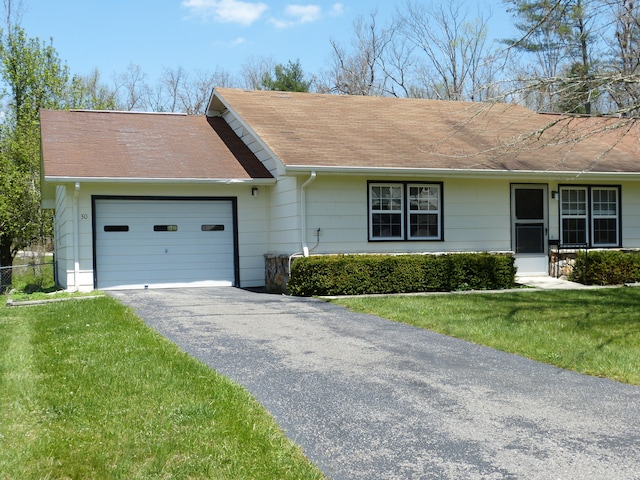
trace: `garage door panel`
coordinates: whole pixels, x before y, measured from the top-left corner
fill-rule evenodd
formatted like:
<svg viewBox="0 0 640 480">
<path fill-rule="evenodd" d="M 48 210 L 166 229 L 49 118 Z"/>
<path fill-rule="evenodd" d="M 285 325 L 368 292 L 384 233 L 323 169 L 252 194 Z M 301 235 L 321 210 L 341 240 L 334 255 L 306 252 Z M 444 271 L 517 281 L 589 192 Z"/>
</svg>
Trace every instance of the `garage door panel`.
<svg viewBox="0 0 640 480">
<path fill-rule="evenodd" d="M 233 238 L 233 234 L 225 235 L 199 235 L 198 233 L 179 235 L 156 235 L 144 233 L 140 234 L 134 232 L 127 236 L 118 236 L 103 234 L 103 242 L 104 246 L 129 246 L 133 247 L 140 246 L 158 246 L 181 245 L 188 246 L 199 245 L 201 249 L 209 246 L 220 247 L 227 245 L 232 249 Z"/>
<path fill-rule="evenodd" d="M 123 257 L 123 262 L 119 263 L 102 263 L 100 272 L 131 271 L 140 270 L 144 267 L 153 267 L 153 270 L 158 271 L 162 270 L 164 265 L 169 265 L 169 268 L 174 270 L 181 269 L 188 269 L 192 270 L 201 269 L 219 269 L 229 266 L 228 258 L 224 256 L 209 258 L 205 260 L 200 256 L 187 256 L 173 257 L 169 258 L 162 255 L 150 255 L 145 257 L 137 256 L 127 256 Z"/>
<path fill-rule="evenodd" d="M 195 278 L 192 273 L 184 269 L 179 270 L 166 268 L 168 269 L 158 269 L 153 272 L 153 282 L 150 282 L 148 274 L 139 270 L 135 270 L 111 272 L 104 272 L 118 274 L 126 273 L 126 281 L 112 287 L 100 287 L 104 288 L 142 288 L 146 286 L 152 288 L 158 283 L 172 283 L 176 285 L 180 283 L 188 284 L 194 282 L 209 282 L 216 281 L 220 283 L 216 286 L 230 286 L 233 284 L 228 280 L 228 276 L 233 273 L 231 270 L 218 270 L 213 274 L 204 278 Z"/>
<path fill-rule="evenodd" d="M 155 272 L 162 270 L 164 265 L 170 265 L 167 267 L 173 270 L 182 269 L 196 270 L 201 269 L 217 269 L 229 266 L 228 258 L 225 256 L 218 259 L 212 258 L 203 261 L 201 256 L 196 257 L 192 256 L 168 257 L 160 255 L 150 255 L 145 257 L 135 256 L 131 256 L 123 257 L 123 263 L 102 263 L 100 272 L 133 271 L 142 269 L 142 267 L 147 267 L 147 271 L 152 268 Z"/>
<path fill-rule="evenodd" d="M 136 199 L 97 199 L 95 203 L 96 247 L 96 266 L 97 286 L 102 289 L 115 288 L 171 287 L 186 285 L 233 285 L 235 281 L 235 259 L 233 206 L 231 200 L 158 200 Z"/>
<path fill-rule="evenodd" d="M 154 254 L 166 256 L 169 255 L 190 255 L 194 254 L 207 255 L 214 255 L 221 254 L 228 255 L 233 254 L 233 247 L 231 246 L 224 248 L 216 248 L 215 245 L 204 246 L 200 246 L 196 243 L 187 243 L 177 246 L 163 242 L 153 242 L 149 241 L 142 245 L 131 245 L 124 242 L 113 245 L 106 245 L 101 250 L 101 255 L 118 256 L 127 256 L 131 257 L 140 256 L 144 256 Z"/>
</svg>

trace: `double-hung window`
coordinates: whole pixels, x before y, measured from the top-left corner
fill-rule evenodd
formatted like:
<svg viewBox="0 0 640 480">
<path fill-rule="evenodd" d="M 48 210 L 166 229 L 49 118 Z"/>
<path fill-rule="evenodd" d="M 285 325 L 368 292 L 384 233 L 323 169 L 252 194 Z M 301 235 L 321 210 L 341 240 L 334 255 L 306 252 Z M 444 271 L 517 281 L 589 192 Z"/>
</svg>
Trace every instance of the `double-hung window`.
<svg viewBox="0 0 640 480">
<path fill-rule="evenodd" d="M 411 183 L 407 182 L 389 183 L 369 182 L 369 240 L 373 241 L 394 240 L 442 240 L 442 185 L 438 183 Z"/>
<path fill-rule="evenodd" d="M 560 188 L 560 218 L 561 240 L 562 245 L 584 245 L 592 247 L 620 247 L 620 187 L 584 186 L 566 186 Z"/>
</svg>

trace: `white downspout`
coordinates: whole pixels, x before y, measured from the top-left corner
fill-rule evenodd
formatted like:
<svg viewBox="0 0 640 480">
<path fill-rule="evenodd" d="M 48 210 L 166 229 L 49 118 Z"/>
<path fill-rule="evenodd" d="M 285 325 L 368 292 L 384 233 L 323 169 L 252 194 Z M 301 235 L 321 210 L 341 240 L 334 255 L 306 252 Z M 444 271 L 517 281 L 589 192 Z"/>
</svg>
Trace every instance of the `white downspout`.
<svg viewBox="0 0 640 480">
<path fill-rule="evenodd" d="M 80 285 L 79 278 L 80 269 L 79 266 L 79 229 L 80 223 L 79 214 L 78 199 L 80 188 L 80 182 L 75 182 L 75 188 L 73 198 L 73 215 L 74 219 L 73 223 L 74 227 L 74 287 L 76 291 L 79 290 Z"/>
<path fill-rule="evenodd" d="M 310 177 L 302 184 L 301 189 L 301 203 L 300 201 L 301 217 L 300 225 L 301 231 L 301 236 L 302 252 L 305 257 L 309 257 L 309 249 L 307 245 L 306 234 L 306 187 L 315 180 L 316 176 L 316 172 L 314 169 L 311 173 Z"/>
</svg>

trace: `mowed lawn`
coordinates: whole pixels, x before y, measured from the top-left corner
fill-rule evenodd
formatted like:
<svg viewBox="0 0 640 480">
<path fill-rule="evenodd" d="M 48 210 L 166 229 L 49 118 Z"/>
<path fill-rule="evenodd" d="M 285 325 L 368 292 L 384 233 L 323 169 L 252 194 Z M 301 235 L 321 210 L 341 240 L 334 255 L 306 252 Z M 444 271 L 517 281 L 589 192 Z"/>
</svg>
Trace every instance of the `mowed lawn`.
<svg viewBox="0 0 640 480">
<path fill-rule="evenodd" d="M 608 288 L 606 289 L 554 291 L 523 291 L 517 292 L 344 298 L 334 301 L 356 311 L 369 313 L 445 334 L 586 374 L 604 377 L 640 386 L 640 288 Z"/>
<path fill-rule="evenodd" d="M 145 326 L 131 311 L 109 297 L 67 301 L 40 306 L 8 308 L 4 306 L 5 297 L 0 296 L 3 303 L 0 307 L 0 479 L 240 479 L 322 479 L 322 473 L 305 458 L 300 449 L 288 440 L 269 414 L 245 390 L 184 353 L 171 343 Z"/>
<path fill-rule="evenodd" d="M 144 325 L 130 310 L 107 296 L 28 307 L 0 307 L 0 479 L 76 478 L 81 479 L 205 479 L 322 479 L 322 474 L 283 433 L 271 417 L 245 390 L 179 350 L 176 346 Z M 640 288 L 622 288 L 580 291 L 526 291 L 516 292 L 343 298 L 335 302 L 357 310 L 404 322 L 581 372 L 640 385 Z"/>
</svg>

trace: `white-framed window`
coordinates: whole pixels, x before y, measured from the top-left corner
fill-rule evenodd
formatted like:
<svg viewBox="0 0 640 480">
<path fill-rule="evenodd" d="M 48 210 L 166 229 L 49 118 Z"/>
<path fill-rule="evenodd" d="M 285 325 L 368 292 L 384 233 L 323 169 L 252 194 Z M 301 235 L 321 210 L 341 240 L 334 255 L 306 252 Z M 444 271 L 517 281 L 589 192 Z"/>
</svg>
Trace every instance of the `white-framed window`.
<svg viewBox="0 0 640 480">
<path fill-rule="evenodd" d="M 442 240 L 442 185 L 438 183 L 382 182 L 369 182 L 369 241 L 398 240 Z"/>
<path fill-rule="evenodd" d="M 412 240 L 432 240 L 440 238 L 440 186 L 431 184 L 417 185 L 410 184 L 407 186 L 408 192 L 408 203 L 409 219 L 408 238 Z"/>
<path fill-rule="evenodd" d="M 560 221 L 561 245 L 584 245 L 594 247 L 620 247 L 620 187 L 590 186 L 561 186 L 560 191 Z"/>
<path fill-rule="evenodd" d="M 563 245 L 578 245 L 587 244 L 587 194 L 588 192 L 586 187 L 565 187 L 560 189 L 560 197 L 561 237 Z"/>
<path fill-rule="evenodd" d="M 591 197 L 591 241 L 593 246 L 619 246 L 619 215 L 618 188 L 599 188 L 592 188 Z"/>
<path fill-rule="evenodd" d="M 369 188 L 370 202 L 370 239 L 381 240 L 395 240 L 404 238 L 404 186 L 401 184 L 370 184 Z"/>
</svg>

